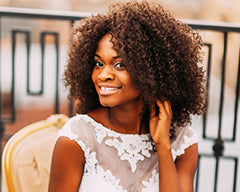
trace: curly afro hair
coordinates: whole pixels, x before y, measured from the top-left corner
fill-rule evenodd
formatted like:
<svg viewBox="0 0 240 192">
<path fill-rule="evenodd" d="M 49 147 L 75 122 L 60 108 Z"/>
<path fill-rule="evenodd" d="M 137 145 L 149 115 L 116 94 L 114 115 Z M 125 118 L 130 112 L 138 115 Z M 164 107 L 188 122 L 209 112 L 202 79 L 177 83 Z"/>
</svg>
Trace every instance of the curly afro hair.
<svg viewBox="0 0 240 192">
<path fill-rule="evenodd" d="M 171 102 L 173 114 L 172 127 L 176 127 L 184 126 L 191 121 L 191 114 L 201 114 L 205 108 L 205 79 L 204 70 L 199 65 L 202 61 L 201 51 L 202 43 L 201 37 L 187 25 L 176 19 L 167 11 L 165 11 L 161 5 L 144 1 L 140 2 L 136 1 L 128 1 L 130 2 L 118 3 L 111 5 L 106 13 L 98 14 L 84 19 L 74 25 L 73 35 L 73 39 L 71 43 L 68 64 L 65 73 L 65 78 L 66 86 L 70 86 L 70 98 L 79 100 L 77 112 L 82 113 L 86 113 L 99 107 L 100 105 L 97 94 L 91 79 L 91 74 L 95 64 L 94 59 L 95 52 L 99 41 L 104 35 L 108 33 L 112 34 L 114 47 L 121 56 L 126 67 L 136 88 L 141 90 L 145 105 L 144 112 L 148 111 L 149 105 L 157 100 L 167 100 Z"/>
</svg>

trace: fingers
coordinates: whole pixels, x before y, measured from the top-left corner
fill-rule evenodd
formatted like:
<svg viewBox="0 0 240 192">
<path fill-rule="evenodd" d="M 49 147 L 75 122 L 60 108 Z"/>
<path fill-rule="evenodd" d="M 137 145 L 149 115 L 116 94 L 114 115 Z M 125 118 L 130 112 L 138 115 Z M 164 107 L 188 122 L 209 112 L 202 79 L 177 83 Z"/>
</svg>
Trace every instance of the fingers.
<svg viewBox="0 0 240 192">
<path fill-rule="evenodd" d="M 150 119 L 151 119 L 157 116 L 158 114 L 160 119 L 160 116 L 162 119 L 165 115 L 165 117 L 170 118 L 172 117 L 172 110 L 171 106 L 170 101 L 164 101 L 162 102 L 158 100 L 156 103 L 155 105 L 155 103 L 151 104 L 150 109 Z M 157 103 L 157 108 L 156 106 Z"/>
<path fill-rule="evenodd" d="M 170 101 L 166 101 L 160 102 L 162 101 L 157 101 L 157 104 L 159 108 L 159 117 L 164 118 L 162 117 L 172 118 L 172 110 L 171 106 Z"/>
<path fill-rule="evenodd" d="M 156 115 L 157 114 L 155 104 L 154 102 L 152 105 L 151 103 L 150 110 L 150 119 L 153 119 Z"/>
<path fill-rule="evenodd" d="M 169 141 L 169 132 L 171 124 L 172 118 L 172 110 L 171 105 L 169 101 L 165 101 L 161 102 L 162 101 L 158 101 L 155 103 L 151 104 L 150 109 L 150 130 L 152 138 L 155 144 L 158 144 L 164 141 Z"/>
</svg>

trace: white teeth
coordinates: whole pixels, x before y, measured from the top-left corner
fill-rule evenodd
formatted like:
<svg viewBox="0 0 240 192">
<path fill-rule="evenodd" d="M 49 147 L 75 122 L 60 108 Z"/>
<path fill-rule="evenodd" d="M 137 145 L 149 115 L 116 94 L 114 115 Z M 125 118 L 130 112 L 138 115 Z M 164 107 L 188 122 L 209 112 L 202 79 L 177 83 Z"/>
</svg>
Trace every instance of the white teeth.
<svg viewBox="0 0 240 192">
<path fill-rule="evenodd" d="M 102 92 L 103 91 L 107 91 L 116 90 L 118 88 L 108 87 L 101 87 Z"/>
</svg>

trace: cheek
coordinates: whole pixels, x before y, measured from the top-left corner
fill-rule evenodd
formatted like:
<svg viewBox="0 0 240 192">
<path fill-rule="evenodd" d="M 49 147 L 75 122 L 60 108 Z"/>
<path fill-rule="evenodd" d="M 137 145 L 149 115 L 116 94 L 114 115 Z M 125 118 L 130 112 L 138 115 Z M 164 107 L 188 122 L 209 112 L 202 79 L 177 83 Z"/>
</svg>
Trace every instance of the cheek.
<svg viewBox="0 0 240 192">
<path fill-rule="evenodd" d="M 124 83 L 122 84 L 128 85 L 126 86 L 132 89 L 135 89 L 134 86 L 135 88 L 134 84 L 131 79 L 129 74 L 127 72 L 120 75 L 122 76 L 119 76 L 119 79 L 122 79 L 120 80 Z"/>
<path fill-rule="evenodd" d="M 124 84 L 129 85 L 133 84 L 131 81 L 131 79 L 129 73 L 126 71 L 122 71 L 118 73 L 116 73 L 116 77 Z"/>
<path fill-rule="evenodd" d="M 131 91 L 132 89 L 131 93 L 133 97 L 139 97 L 141 95 L 141 91 L 133 87 L 132 87 Z"/>
<path fill-rule="evenodd" d="M 124 81 L 126 86 L 128 90 L 128 93 L 130 93 L 135 96 L 139 96 L 141 94 L 141 90 L 137 89 L 134 85 L 134 84 L 131 80 L 129 76 L 127 78 L 125 75 Z"/>
</svg>

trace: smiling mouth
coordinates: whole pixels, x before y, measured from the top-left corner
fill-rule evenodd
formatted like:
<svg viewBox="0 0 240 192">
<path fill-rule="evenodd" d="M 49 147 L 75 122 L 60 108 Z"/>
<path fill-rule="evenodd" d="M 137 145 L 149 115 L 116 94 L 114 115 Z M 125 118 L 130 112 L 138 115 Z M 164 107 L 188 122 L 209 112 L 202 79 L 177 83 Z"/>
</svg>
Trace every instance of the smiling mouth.
<svg viewBox="0 0 240 192">
<path fill-rule="evenodd" d="M 121 87 L 117 87 L 103 86 L 99 86 L 99 91 L 100 95 L 109 95 L 113 94 L 117 92 L 121 89 Z"/>
</svg>

